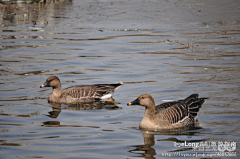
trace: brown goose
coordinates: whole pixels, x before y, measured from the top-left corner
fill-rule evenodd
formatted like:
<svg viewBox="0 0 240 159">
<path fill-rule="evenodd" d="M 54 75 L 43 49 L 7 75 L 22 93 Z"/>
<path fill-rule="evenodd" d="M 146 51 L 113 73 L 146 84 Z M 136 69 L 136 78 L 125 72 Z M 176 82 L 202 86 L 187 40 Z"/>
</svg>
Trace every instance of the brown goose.
<svg viewBox="0 0 240 159">
<path fill-rule="evenodd" d="M 78 85 L 66 88 L 62 90 L 61 88 L 61 84 L 59 78 L 56 76 L 50 76 L 46 81 L 45 83 L 40 86 L 40 88 L 47 87 L 51 87 L 53 88 L 52 92 L 47 100 L 51 103 L 61 103 L 70 104 L 84 102 L 90 102 L 103 99 L 111 98 L 114 91 L 122 85 L 124 83 L 110 84 L 104 84 L 84 85 Z"/>
<path fill-rule="evenodd" d="M 143 94 L 133 101 L 128 103 L 127 105 L 141 105 L 145 107 L 145 113 L 143 118 L 139 126 L 139 128 L 144 129 L 155 129 L 153 130 L 162 129 L 169 129 L 185 127 L 187 126 L 194 125 L 197 119 L 197 113 L 201 107 L 201 105 L 206 101 L 204 100 L 208 98 L 198 98 L 198 94 L 193 94 L 183 100 L 180 100 L 171 102 L 163 103 L 159 105 L 155 106 L 155 104 L 154 100 L 152 96 L 148 94 Z"/>
</svg>

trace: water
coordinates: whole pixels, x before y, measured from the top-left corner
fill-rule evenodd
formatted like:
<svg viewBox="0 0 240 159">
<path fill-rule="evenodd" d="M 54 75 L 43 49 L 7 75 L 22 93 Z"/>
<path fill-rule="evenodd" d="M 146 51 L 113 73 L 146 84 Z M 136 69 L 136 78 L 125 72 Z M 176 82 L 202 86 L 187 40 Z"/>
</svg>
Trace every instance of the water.
<svg viewBox="0 0 240 159">
<path fill-rule="evenodd" d="M 160 2 L 153 1 L 147 5 L 144 1 L 139 9 L 137 4 L 133 2 L 128 6 L 126 2 L 76 1 L 64 1 L 53 3 L 26 4 L 20 3 L 9 6 L 1 5 L 0 96 L 0 158 L 144 158 L 162 158 L 177 157 L 182 158 L 209 157 L 221 151 L 217 150 L 208 151 L 206 145 L 200 150 L 194 150 L 190 144 L 203 142 L 219 144 L 221 142 L 238 143 L 236 148 L 232 153 L 239 158 L 239 126 L 239 99 L 240 37 L 238 11 L 233 8 L 237 5 L 226 6 L 226 10 L 232 7 L 232 12 L 226 12 L 232 15 L 230 19 L 226 18 L 219 13 L 212 14 L 212 19 L 208 17 L 205 22 L 202 14 L 208 11 L 215 5 L 196 3 L 189 4 L 181 2 L 172 3 L 168 2 L 161 2 L 164 10 L 155 11 Z M 199 112 L 199 119 L 202 129 L 186 131 L 162 131 L 154 132 L 139 130 L 138 126 L 144 113 L 144 108 L 139 106 L 128 107 L 126 104 L 142 93 L 150 93 L 158 104 L 165 100 L 177 100 L 186 97 L 192 93 L 199 93 L 200 97 L 209 97 Z M 83 105 L 73 106 L 54 104 L 49 104 L 46 99 L 52 91 L 48 88 L 40 89 L 39 87 L 50 75 L 57 75 L 61 80 L 63 88 L 74 85 L 81 84 L 110 83 L 122 82 L 126 83 L 114 93 L 114 99 L 120 104 L 112 105 Z M 187 15 L 186 8 L 190 9 L 189 13 L 195 11 L 199 14 Z M 148 19 L 156 14 L 160 16 L 155 19 Z M 225 153 L 221 158 L 226 158 L 231 153 Z M 179 19 L 175 17 L 171 19 L 171 15 L 178 15 Z M 16 9 L 19 4 L 21 9 Z M 219 14 L 219 19 L 214 19 Z M 163 23 L 158 23 L 160 18 Z M 191 20 L 197 18 L 196 22 Z"/>
</svg>

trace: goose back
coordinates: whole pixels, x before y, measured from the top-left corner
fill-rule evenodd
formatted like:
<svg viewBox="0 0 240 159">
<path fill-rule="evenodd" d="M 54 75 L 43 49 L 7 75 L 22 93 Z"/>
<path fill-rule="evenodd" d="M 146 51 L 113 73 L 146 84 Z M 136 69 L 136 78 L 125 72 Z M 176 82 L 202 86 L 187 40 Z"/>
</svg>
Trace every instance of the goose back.
<svg viewBox="0 0 240 159">
<path fill-rule="evenodd" d="M 193 124 L 196 119 L 197 115 L 198 112 L 204 102 L 206 98 L 198 98 L 198 94 L 193 94 L 183 100 L 179 100 L 177 101 L 164 103 L 157 106 L 156 107 L 156 114 L 158 114 L 160 120 L 158 121 L 162 123 L 163 123 L 163 125 L 175 127 L 185 126 L 186 125 Z"/>
</svg>

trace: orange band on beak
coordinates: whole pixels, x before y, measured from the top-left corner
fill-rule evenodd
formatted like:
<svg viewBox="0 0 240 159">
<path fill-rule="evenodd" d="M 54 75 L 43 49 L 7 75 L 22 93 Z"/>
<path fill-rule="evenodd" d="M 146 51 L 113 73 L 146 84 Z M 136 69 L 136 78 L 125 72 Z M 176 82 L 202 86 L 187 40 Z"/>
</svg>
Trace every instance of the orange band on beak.
<svg viewBox="0 0 240 159">
<path fill-rule="evenodd" d="M 129 106 L 133 104 L 130 102 L 126 105 L 130 105 Z"/>
<path fill-rule="evenodd" d="M 42 83 L 41 88 L 46 86 L 43 84 Z"/>
</svg>

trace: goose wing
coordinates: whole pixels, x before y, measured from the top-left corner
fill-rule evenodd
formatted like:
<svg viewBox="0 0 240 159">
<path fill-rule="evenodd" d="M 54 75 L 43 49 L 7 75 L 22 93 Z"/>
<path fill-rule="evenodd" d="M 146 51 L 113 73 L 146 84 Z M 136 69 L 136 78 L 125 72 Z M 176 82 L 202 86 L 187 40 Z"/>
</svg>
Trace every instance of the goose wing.
<svg viewBox="0 0 240 159">
<path fill-rule="evenodd" d="M 122 83 L 118 83 L 116 84 L 103 84 L 85 85 L 80 85 L 69 87 L 63 90 L 63 94 L 66 96 L 70 96 L 72 98 L 101 98 L 105 95 L 110 94 L 112 95 L 113 92 L 122 85 Z"/>
<path fill-rule="evenodd" d="M 96 87 L 92 85 L 79 85 L 75 86 L 69 87 L 63 90 L 63 95 L 66 96 L 70 96 L 72 98 L 79 98 L 77 99 L 84 98 L 90 98 L 94 97 L 94 96 L 96 92 Z"/>
<path fill-rule="evenodd" d="M 158 107 L 157 110 L 161 112 L 160 113 L 162 116 L 162 120 L 171 124 L 174 124 L 182 121 L 187 118 L 189 118 L 188 122 L 189 121 L 194 121 L 194 119 L 197 115 L 197 113 L 201 107 L 201 106 L 207 98 L 198 98 L 198 94 L 193 94 L 183 100 L 179 100 L 177 101 L 164 103 L 157 106 Z"/>
</svg>

